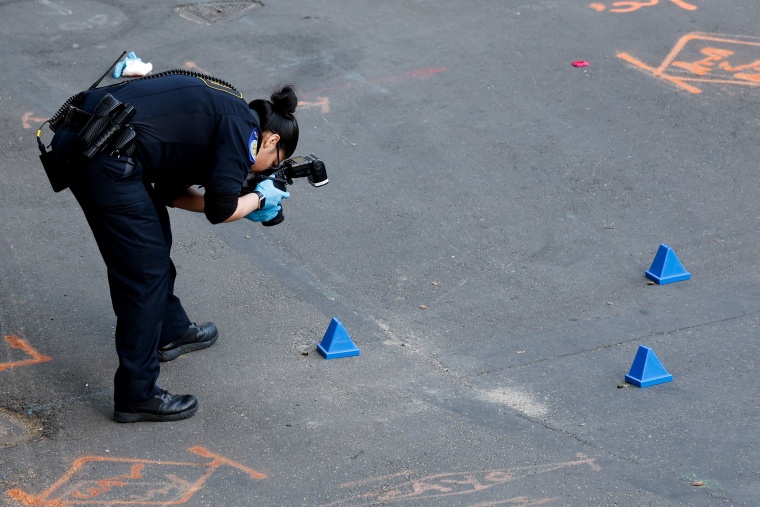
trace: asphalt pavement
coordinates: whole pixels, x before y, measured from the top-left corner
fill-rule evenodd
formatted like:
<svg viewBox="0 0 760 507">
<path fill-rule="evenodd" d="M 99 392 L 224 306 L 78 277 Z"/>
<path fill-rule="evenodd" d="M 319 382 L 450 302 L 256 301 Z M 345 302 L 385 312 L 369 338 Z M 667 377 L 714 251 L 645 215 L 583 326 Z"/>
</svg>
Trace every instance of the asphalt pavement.
<svg viewBox="0 0 760 507">
<path fill-rule="evenodd" d="M 760 55 L 759 10 L 755 0 L 513 1 L 392 0 L 385 2 L 335 0 L 193 3 L 68 0 L 0 0 L 0 107 L 0 505 L 59 507 L 81 505 L 294 506 L 752 506 L 760 504 L 760 341 L 759 203 L 756 176 Z M 330 184 L 316 189 L 297 179 L 284 206 L 285 222 L 269 229 L 247 221 L 213 226 L 200 215 L 171 209 L 178 293 L 193 321 L 215 321 L 221 337 L 213 347 L 163 364 L 159 384 L 172 392 L 198 395 L 201 408 L 193 418 L 173 423 L 118 424 L 112 421 L 112 380 L 117 362 L 105 266 L 71 191 L 52 192 L 38 159 L 35 131 L 70 96 L 93 83 L 124 50 L 133 51 L 156 71 L 179 68 L 211 74 L 230 82 L 249 99 L 268 96 L 277 86 L 292 82 L 299 94 L 300 154 L 313 154 L 325 161 Z M 648 347 L 674 380 L 640 389 L 625 381 L 641 344 Z M 336 317 L 361 355 L 327 360 L 315 349 Z M 645 277 L 663 243 L 690 280 L 658 285 Z"/>
</svg>

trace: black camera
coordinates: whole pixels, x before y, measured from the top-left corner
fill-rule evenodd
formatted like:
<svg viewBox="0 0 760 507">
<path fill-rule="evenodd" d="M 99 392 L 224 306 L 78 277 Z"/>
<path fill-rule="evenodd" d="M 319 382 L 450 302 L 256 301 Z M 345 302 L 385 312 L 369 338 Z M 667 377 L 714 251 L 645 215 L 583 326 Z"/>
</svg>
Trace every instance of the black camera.
<svg viewBox="0 0 760 507">
<path fill-rule="evenodd" d="M 313 154 L 304 156 L 298 156 L 286 160 L 265 173 L 251 173 L 246 179 L 242 188 L 241 195 L 245 195 L 254 191 L 257 185 L 267 179 L 273 179 L 274 186 L 283 191 L 287 190 L 285 185 L 292 185 L 294 178 L 307 177 L 310 184 L 315 187 L 320 187 L 329 183 L 324 163 Z M 274 226 L 284 221 L 284 215 L 281 208 L 276 217 L 266 222 L 261 223 L 265 226 Z"/>
</svg>

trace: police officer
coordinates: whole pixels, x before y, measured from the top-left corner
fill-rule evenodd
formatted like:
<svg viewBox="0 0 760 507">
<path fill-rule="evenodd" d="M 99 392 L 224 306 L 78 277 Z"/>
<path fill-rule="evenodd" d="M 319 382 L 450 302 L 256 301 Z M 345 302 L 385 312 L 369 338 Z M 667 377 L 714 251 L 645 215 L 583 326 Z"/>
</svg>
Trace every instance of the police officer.
<svg viewBox="0 0 760 507">
<path fill-rule="evenodd" d="M 283 87 L 268 100 L 258 99 L 247 104 L 240 93 L 227 84 L 209 76 L 166 74 L 82 92 L 71 105 L 71 113 L 50 143 L 58 165 L 67 168 L 70 187 L 84 213 L 106 265 L 112 303 L 117 319 L 115 338 L 119 364 L 114 379 L 114 419 L 119 422 L 180 420 L 191 416 L 199 409 L 195 395 L 173 395 L 157 386 L 160 361 L 170 361 L 187 352 L 212 346 L 218 334 L 214 323 L 192 324 L 173 289 L 176 271 L 170 256 L 172 239 L 167 206 L 203 213 L 212 224 L 235 221 L 244 217 L 254 221 L 268 221 L 278 214 L 281 200 L 290 196 L 266 180 L 251 193 L 241 196 L 241 188 L 248 173 L 265 172 L 294 153 L 300 131 L 293 115 L 298 101 L 292 86 Z M 99 153 L 83 156 L 83 131 L 92 130 L 107 104 L 128 104 L 134 110 L 128 125 L 135 137 L 115 151 L 108 145 Z"/>
</svg>

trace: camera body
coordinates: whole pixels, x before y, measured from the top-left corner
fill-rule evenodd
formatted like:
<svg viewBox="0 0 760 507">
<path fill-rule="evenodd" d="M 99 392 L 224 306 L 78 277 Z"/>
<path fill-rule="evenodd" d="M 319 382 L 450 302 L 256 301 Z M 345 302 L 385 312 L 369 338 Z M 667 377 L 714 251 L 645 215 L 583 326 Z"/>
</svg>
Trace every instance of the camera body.
<svg viewBox="0 0 760 507">
<path fill-rule="evenodd" d="M 294 157 L 281 162 L 274 174 L 278 177 L 284 177 L 288 184 L 293 184 L 293 178 L 307 177 L 310 184 L 315 187 L 319 187 L 328 183 L 328 179 L 324 163 L 311 153 L 310 155 Z"/>
<path fill-rule="evenodd" d="M 320 187 L 325 185 L 329 182 L 324 163 L 313 154 L 298 156 L 285 160 L 266 173 L 251 173 L 246 179 L 242 188 L 241 195 L 245 195 L 254 191 L 259 183 L 267 179 L 273 179 L 275 187 L 283 191 L 287 190 L 285 185 L 292 185 L 294 179 L 306 177 L 311 185 L 315 187 Z M 262 222 L 262 226 L 274 226 L 284 221 L 284 215 L 281 209 L 275 218 L 266 222 Z"/>
</svg>

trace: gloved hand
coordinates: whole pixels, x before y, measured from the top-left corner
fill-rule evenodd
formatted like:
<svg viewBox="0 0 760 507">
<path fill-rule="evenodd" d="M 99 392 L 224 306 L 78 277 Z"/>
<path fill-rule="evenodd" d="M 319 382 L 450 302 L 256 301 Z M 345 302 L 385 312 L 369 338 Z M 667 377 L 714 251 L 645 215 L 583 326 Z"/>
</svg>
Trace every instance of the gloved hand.
<svg viewBox="0 0 760 507">
<path fill-rule="evenodd" d="M 245 218 L 254 222 L 267 222 L 275 218 L 279 212 L 283 208 L 279 205 L 275 207 L 270 209 L 258 210 L 253 211 L 244 217 Z"/>
<path fill-rule="evenodd" d="M 114 78 L 125 77 L 138 77 L 147 75 L 152 69 L 152 64 L 143 62 L 134 52 L 130 52 L 126 55 L 125 59 L 117 63 L 114 68 L 113 75 Z"/>
<path fill-rule="evenodd" d="M 260 211 L 270 210 L 274 208 L 280 207 L 282 199 L 290 197 L 290 193 L 276 188 L 272 179 L 267 179 L 257 185 L 255 189 L 263 194 L 265 199 L 265 205 Z"/>
</svg>

